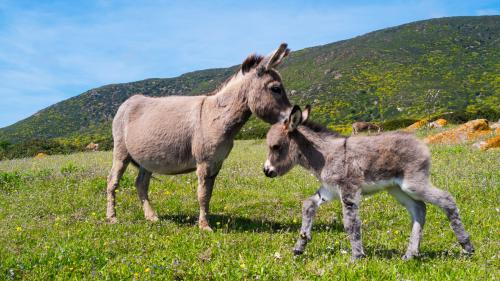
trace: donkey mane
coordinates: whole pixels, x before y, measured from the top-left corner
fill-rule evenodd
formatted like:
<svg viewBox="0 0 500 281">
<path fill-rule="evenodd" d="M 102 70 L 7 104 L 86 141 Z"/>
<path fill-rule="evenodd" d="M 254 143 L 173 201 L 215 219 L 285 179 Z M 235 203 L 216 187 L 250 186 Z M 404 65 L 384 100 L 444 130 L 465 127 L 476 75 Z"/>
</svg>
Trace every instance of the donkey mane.
<svg viewBox="0 0 500 281">
<path fill-rule="evenodd" d="M 251 69 L 256 67 L 264 58 L 263 56 L 255 54 L 252 54 L 247 57 L 238 70 L 237 73 L 241 70 L 243 74 L 244 74 L 250 71 Z"/>
<path fill-rule="evenodd" d="M 301 124 L 301 126 L 304 126 L 316 133 L 319 133 L 326 136 L 339 137 L 340 135 L 339 133 L 335 131 L 330 129 L 323 125 L 312 121 L 307 120 L 305 123 Z"/>
<path fill-rule="evenodd" d="M 250 71 L 252 69 L 256 67 L 264 58 L 263 56 L 255 54 L 250 54 L 245 60 L 238 68 L 236 72 L 224 81 L 212 91 L 206 94 L 207 96 L 211 96 L 216 94 L 217 93 L 223 88 L 241 71 L 243 75 Z"/>
</svg>

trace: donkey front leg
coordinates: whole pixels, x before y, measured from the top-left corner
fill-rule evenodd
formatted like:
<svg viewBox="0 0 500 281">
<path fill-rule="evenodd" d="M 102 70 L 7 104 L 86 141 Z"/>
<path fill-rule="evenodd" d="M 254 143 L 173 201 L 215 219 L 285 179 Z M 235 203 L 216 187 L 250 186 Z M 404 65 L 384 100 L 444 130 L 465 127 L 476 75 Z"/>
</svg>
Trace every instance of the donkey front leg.
<svg viewBox="0 0 500 281">
<path fill-rule="evenodd" d="M 356 186 L 348 185 L 341 187 L 341 199 L 343 214 L 343 221 L 345 230 L 348 234 L 352 250 L 352 255 L 351 259 L 356 260 L 361 258 L 365 256 L 363 249 L 361 237 L 361 221 L 359 217 L 359 208 L 361 193 L 361 189 Z"/>
<path fill-rule="evenodd" d="M 294 255 L 299 255 L 303 253 L 307 244 L 312 238 L 311 231 L 314 217 L 315 217 L 317 210 L 322 203 L 330 201 L 336 197 L 336 195 L 326 188 L 322 186 L 315 194 L 307 199 L 303 202 L 302 215 L 302 225 L 299 238 L 297 241 L 293 251 Z"/>
<path fill-rule="evenodd" d="M 118 187 L 120 180 L 124 173 L 130 161 L 128 154 L 124 153 L 119 153 L 119 150 L 115 148 L 113 152 L 113 162 L 112 167 L 110 173 L 108 177 L 106 193 L 107 193 L 107 210 L 106 215 L 108 222 L 113 224 L 117 222 L 115 206 L 115 192 Z"/>
<path fill-rule="evenodd" d="M 155 212 L 151 207 L 149 198 L 148 193 L 149 185 L 152 173 L 146 170 L 141 166 L 135 183 L 139 198 L 142 204 L 144 212 L 145 218 L 146 220 L 154 222 L 158 221 L 158 218 Z"/>
<path fill-rule="evenodd" d="M 203 230 L 213 231 L 208 222 L 207 218 L 209 211 L 209 205 L 216 176 L 217 176 L 219 170 L 215 171 L 211 171 L 210 165 L 203 163 L 197 165 L 198 187 L 197 194 L 200 207 L 199 222 L 199 228 Z"/>
</svg>

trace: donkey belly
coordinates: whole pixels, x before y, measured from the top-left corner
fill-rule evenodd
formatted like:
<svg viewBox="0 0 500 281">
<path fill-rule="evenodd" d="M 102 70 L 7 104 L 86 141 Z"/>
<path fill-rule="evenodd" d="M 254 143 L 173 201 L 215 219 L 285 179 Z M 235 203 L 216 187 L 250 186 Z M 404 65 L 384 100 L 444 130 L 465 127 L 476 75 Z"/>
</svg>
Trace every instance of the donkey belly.
<svg viewBox="0 0 500 281">
<path fill-rule="evenodd" d="M 129 113 L 129 119 L 124 130 L 125 140 L 127 150 L 131 157 L 140 165 L 149 171 L 162 174 L 175 174 L 191 172 L 196 169 L 196 162 L 192 152 L 192 143 L 193 133 L 195 129 L 193 125 L 194 123 L 192 116 L 199 112 L 199 97 L 168 97 L 164 98 L 144 98 L 146 104 L 138 106 Z"/>
<path fill-rule="evenodd" d="M 144 164 L 142 163 L 139 165 L 143 166 L 146 170 L 160 174 L 169 175 L 173 175 L 187 173 L 192 172 L 196 170 L 196 164 L 190 166 L 186 165 L 181 166 L 177 165 L 166 165 L 162 164 L 158 165 L 155 163 L 145 162 Z"/>
<path fill-rule="evenodd" d="M 368 195 L 387 189 L 388 187 L 401 184 L 401 179 L 399 178 L 391 178 L 391 179 L 375 181 L 371 182 L 366 182 L 362 187 L 362 194 L 364 195 Z"/>
<path fill-rule="evenodd" d="M 149 142 L 148 145 L 139 148 L 133 147 L 127 147 L 130 155 L 134 161 L 149 171 L 161 174 L 177 174 L 191 172 L 196 169 L 196 163 L 195 159 L 192 155 L 190 146 L 182 142 L 176 142 L 172 143 L 168 142 Z"/>
<path fill-rule="evenodd" d="M 196 170 L 196 163 L 194 160 L 190 161 L 183 161 L 183 163 L 176 163 L 170 159 L 141 159 L 136 161 L 147 170 L 156 173 L 168 175 L 172 175 L 192 172 Z"/>
</svg>

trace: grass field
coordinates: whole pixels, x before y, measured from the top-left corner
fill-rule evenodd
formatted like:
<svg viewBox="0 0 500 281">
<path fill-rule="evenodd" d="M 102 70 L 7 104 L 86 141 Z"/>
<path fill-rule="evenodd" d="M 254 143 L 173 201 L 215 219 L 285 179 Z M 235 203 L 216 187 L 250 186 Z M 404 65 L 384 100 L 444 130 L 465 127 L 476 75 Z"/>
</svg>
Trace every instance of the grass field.
<svg viewBox="0 0 500 281">
<path fill-rule="evenodd" d="M 407 262 L 401 261 L 410 231 L 410 219 L 405 209 L 385 192 L 364 199 L 361 208 L 364 247 L 368 258 L 355 263 L 350 262 L 350 245 L 341 223 L 341 210 L 339 201 L 323 205 L 319 211 L 313 231 L 313 238 L 304 255 L 294 258 L 291 251 L 300 227 L 301 217 L 301 201 L 314 193 L 318 186 L 316 179 L 303 169 L 297 168 L 283 178 L 267 179 L 261 170 L 267 152 L 262 141 L 238 141 L 218 177 L 211 204 L 211 223 L 216 229 L 215 233 L 200 232 L 196 225 L 198 209 L 196 198 L 196 178 L 194 174 L 175 176 L 157 176 L 161 180 L 152 182 L 150 197 L 161 219 L 155 224 L 146 222 L 133 185 L 136 170 L 130 167 L 117 194 L 117 213 L 120 224 L 110 225 L 105 222 L 105 178 L 111 163 L 111 152 L 81 153 L 65 156 L 51 156 L 41 159 L 25 159 L 0 162 L 0 279 L 66 280 L 71 279 L 134 279 L 138 280 L 167 279 L 233 280 L 237 279 L 284 280 L 336 279 L 343 280 L 498 280 L 500 275 L 500 151 L 476 151 L 464 146 L 432 146 L 433 163 L 432 180 L 436 186 L 450 191 L 456 199 L 466 228 L 471 234 L 477 252 L 471 257 L 462 256 L 460 248 L 444 214 L 434 206 L 429 205 L 420 258 Z"/>
</svg>

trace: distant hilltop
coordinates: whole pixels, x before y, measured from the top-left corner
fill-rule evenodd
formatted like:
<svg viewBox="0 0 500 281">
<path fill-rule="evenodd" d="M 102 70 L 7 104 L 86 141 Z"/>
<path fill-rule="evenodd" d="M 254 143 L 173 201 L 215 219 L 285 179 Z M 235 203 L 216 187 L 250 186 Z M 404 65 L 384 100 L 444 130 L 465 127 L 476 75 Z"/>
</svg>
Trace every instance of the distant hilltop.
<svg viewBox="0 0 500 281">
<path fill-rule="evenodd" d="M 420 21 L 380 30 L 350 39 L 293 52 L 280 69 L 291 101 L 300 105 L 311 104 L 314 108 L 312 118 L 326 124 L 346 124 L 360 120 L 377 122 L 403 119 L 420 118 L 426 115 L 453 111 L 453 118 L 460 119 L 485 118 L 497 120 L 500 116 L 500 16 L 480 16 L 476 17 L 452 17 Z M 196 95 L 213 90 L 220 83 L 234 73 L 237 66 L 226 68 L 202 70 L 184 74 L 176 78 L 150 79 L 129 83 L 108 85 L 94 89 L 48 107 L 29 117 L 10 126 L 0 129 L 0 140 L 14 143 L 36 139 L 73 138 L 88 135 L 110 136 L 111 121 L 119 105 L 133 94 L 140 93 L 151 96 Z M 253 118 L 242 130 L 243 136 L 261 136 L 265 124 Z"/>
</svg>

